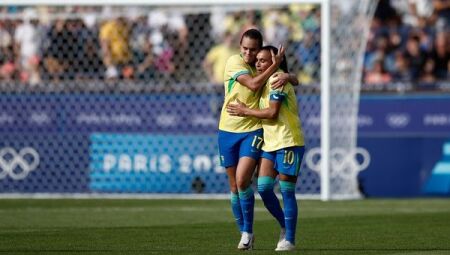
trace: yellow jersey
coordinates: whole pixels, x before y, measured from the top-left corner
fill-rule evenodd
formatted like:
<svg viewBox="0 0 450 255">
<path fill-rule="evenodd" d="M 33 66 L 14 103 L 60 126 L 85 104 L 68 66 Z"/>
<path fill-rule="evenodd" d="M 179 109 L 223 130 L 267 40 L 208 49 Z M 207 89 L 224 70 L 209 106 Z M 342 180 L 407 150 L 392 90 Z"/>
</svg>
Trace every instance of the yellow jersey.
<svg viewBox="0 0 450 255">
<path fill-rule="evenodd" d="M 225 45 L 218 45 L 214 47 L 207 53 L 206 58 L 213 66 L 213 75 L 215 82 L 219 82 L 220 83 L 223 81 L 226 62 L 230 56 L 234 55 L 237 51 L 237 49 L 232 48 Z"/>
<path fill-rule="evenodd" d="M 263 151 L 270 152 L 289 147 L 296 146 L 304 146 L 304 137 L 298 112 L 297 99 L 294 88 L 290 83 L 287 83 L 282 90 L 273 90 L 270 85 L 273 79 L 273 75 L 271 77 L 263 88 L 260 103 L 260 109 L 268 108 L 270 100 L 280 101 L 281 103 L 278 116 L 276 119 L 263 119 L 262 123 L 264 138 Z"/>
<path fill-rule="evenodd" d="M 131 51 L 128 44 L 129 36 L 129 29 L 123 25 L 122 25 L 114 20 L 107 22 L 101 26 L 99 34 L 100 39 L 103 40 L 109 41 L 109 48 L 113 64 L 126 64 L 131 58 Z"/>
<path fill-rule="evenodd" d="M 252 117 L 241 117 L 229 115 L 226 109 L 226 104 L 236 102 L 237 99 L 245 104 L 249 108 L 258 109 L 261 92 L 261 89 L 255 92 L 251 90 L 244 85 L 240 84 L 237 79 L 240 75 L 247 74 L 253 77 L 256 75 L 256 68 L 248 65 L 239 54 L 230 57 L 227 61 L 224 73 L 224 79 L 225 95 L 219 123 L 219 129 L 223 131 L 239 133 L 254 131 L 261 128 L 261 122 L 258 118 Z"/>
</svg>

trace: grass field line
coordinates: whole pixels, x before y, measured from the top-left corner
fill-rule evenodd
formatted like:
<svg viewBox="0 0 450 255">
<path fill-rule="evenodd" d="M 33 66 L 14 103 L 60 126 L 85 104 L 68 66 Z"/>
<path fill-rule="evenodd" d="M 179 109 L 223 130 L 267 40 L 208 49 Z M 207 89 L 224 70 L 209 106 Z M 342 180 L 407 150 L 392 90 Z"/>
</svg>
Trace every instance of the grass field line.
<svg viewBox="0 0 450 255">
<path fill-rule="evenodd" d="M 152 207 L 147 207 L 65 207 L 59 208 L 37 207 L 14 208 L 8 209 L 0 209 L 0 213 L 23 212 L 45 212 L 49 213 L 72 212 L 85 212 L 89 213 L 94 212 L 151 212 L 157 211 L 178 212 L 222 212 L 231 209 L 227 206 L 221 207 L 220 208 L 216 207 L 212 208 L 196 206 L 191 206 L 175 207 L 171 206 L 165 207 Z M 255 211 L 259 212 L 267 210 L 263 207 L 255 207 Z"/>
<path fill-rule="evenodd" d="M 0 209 L 0 213 L 7 213 L 18 212 L 22 213 L 27 212 L 45 212 L 49 213 L 70 212 L 90 213 L 94 212 L 148 212 L 160 211 L 173 212 L 221 212 L 230 210 L 230 207 L 226 204 L 223 206 L 218 207 L 192 206 L 148 206 L 137 206 L 133 207 L 117 206 L 100 206 L 96 207 L 88 206 L 84 207 L 76 206 L 69 206 L 53 208 L 49 207 L 43 207 L 39 206 L 35 207 L 24 207 L 4 208 Z M 351 214 L 379 214 L 383 212 L 387 214 L 394 213 L 437 213 L 450 212 L 450 207 L 421 207 L 405 205 L 403 206 L 397 206 L 388 210 L 385 208 L 378 206 L 349 206 L 335 207 L 331 208 L 327 206 L 313 208 L 300 205 L 299 208 L 300 212 L 305 214 L 326 213 L 330 215 L 342 213 Z M 267 211 L 266 207 L 260 206 L 255 206 L 255 212 Z M 329 213 L 331 209 L 333 213 Z"/>
</svg>

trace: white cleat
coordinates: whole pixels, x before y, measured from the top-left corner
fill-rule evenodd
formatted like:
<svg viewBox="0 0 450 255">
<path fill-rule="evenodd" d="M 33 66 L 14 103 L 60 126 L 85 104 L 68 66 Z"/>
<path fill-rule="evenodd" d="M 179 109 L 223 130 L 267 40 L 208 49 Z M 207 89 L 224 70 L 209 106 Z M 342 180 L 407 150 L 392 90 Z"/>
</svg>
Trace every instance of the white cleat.
<svg viewBox="0 0 450 255">
<path fill-rule="evenodd" d="M 276 251 L 291 251 L 295 250 L 295 245 L 290 242 L 286 240 L 282 241 L 280 245 L 274 250 Z"/>
<path fill-rule="evenodd" d="M 240 250 L 251 250 L 253 249 L 254 239 L 254 235 L 251 233 L 243 232 L 241 238 L 240 243 L 239 241 L 238 248 Z"/>
<path fill-rule="evenodd" d="M 282 228 L 280 232 L 280 234 L 279 239 L 277 244 L 277 248 L 280 247 L 285 240 L 286 236 L 286 229 L 284 228 Z"/>
</svg>

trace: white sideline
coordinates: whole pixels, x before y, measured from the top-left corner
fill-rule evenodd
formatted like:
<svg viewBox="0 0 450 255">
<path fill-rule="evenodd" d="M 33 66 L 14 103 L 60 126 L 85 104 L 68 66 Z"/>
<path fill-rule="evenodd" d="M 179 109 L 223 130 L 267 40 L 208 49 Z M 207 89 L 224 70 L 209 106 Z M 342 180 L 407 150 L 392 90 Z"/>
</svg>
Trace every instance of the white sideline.
<svg viewBox="0 0 450 255">
<path fill-rule="evenodd" d="M 203 194 L 171 194 L 167 193 L 153 194 L 124 194 L 102 193 L 33 193 L 0 193 L 0 199 L 173 199 L 196 200 L 227 200 L 231 196 L 227 193 Z M 297 199 L 317 200 L 320 199 L 320 195 L 311 195 L 297 194 Z M 260 196 L 255 193 L 255 198 L 260 200 Z"/>
</svg>

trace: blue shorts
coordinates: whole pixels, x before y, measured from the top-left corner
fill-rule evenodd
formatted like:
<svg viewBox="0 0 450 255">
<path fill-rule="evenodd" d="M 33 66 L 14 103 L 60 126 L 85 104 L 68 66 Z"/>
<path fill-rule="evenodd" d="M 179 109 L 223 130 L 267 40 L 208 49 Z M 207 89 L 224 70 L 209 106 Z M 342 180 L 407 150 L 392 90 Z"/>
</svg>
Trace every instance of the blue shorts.
<svg viewBox="0 0 450 255">
<path fill-rule="evenodd" d="M 294 147 L 289 147 L 281 149 L 276 151 L 270 152 L 263 151 L 261 157 L 269 160 L 274 162 L 274 169 L 280 173 L 287 175 L 294 176 L 298 176 L 301 164 L 305 150 L 304 146 L 292 146 Z"/>
<path fill-rule="evenodd" d="M 257 162 L 259 159 L 261 154 L 261 150 L 263 143 L 263 129 L 259 129 L 254 131 L 242 133 L 236 133 L 219 130 L 218 136 L 219 150 L 220 160 L 221 166 L 225 167 L 237 166 L 238 162 L 241 157 L 249 157 L 255 159 Z"/>
</svg>

